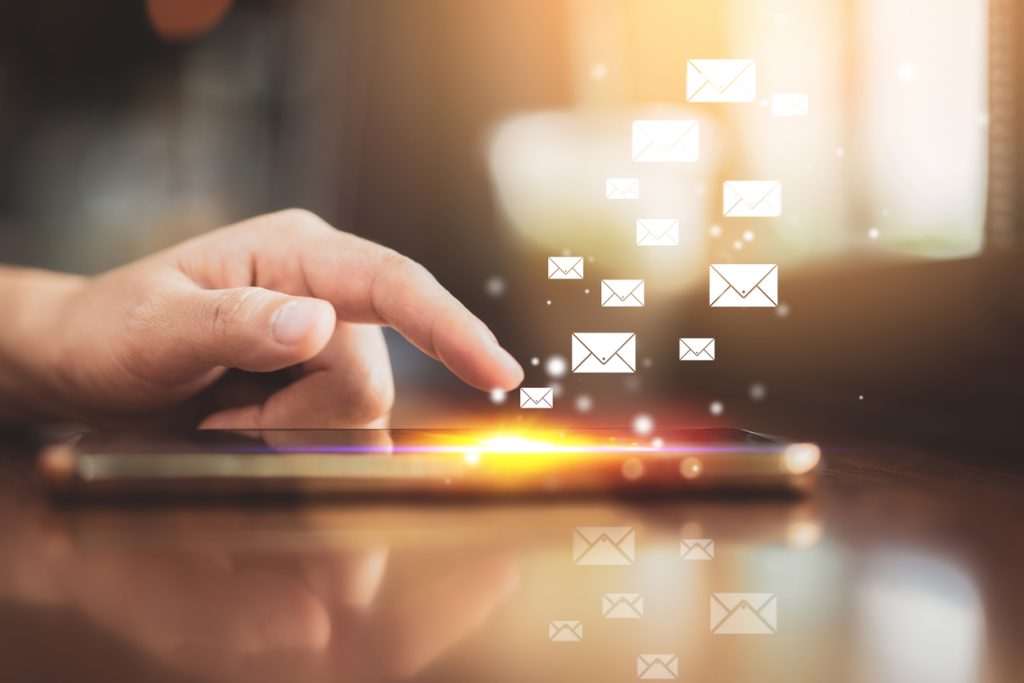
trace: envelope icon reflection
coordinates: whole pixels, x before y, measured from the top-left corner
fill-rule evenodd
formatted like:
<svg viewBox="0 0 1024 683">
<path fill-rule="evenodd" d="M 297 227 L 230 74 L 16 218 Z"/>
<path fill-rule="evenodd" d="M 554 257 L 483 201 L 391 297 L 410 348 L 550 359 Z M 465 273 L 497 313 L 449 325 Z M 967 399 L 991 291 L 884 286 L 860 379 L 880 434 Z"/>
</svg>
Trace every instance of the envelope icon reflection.
<svg viewBox="0 0 1024 683">
<path fill-rule="evenodd" d="M 520 387 L 520 409 L 553 409 L 553 388 L 549 387 Z"/>
<path fill-rule="evenodd" d="M 636 245 L 641 246 L 679 246 L 679 221 L 675 219 L 638 219 L 636 223 Z"/>
<path fill-rule="evenodd" d="M 681 555 L 684 560 L 711 560 L 714 556 L 714 543 L 713 539 L 683 539 L 681 542 Z"/>
<path fill-rule="evenodd" d="M 709 298 L 711 307 L 776 307 L 778 302 L 778 266 L 774 264 L 712 264 L 709 268 Z"/>
<path fill-rule="evenodd" d="M 575 527 L 573 534 L 572 555 L 574 564 L 585 566 L 620 566 L 632 564 L 635 558 L 635 532 L 633 527 Z"/>
<path fill-rule="evenodd" d="M 777 631 L 777 599 L 774 593 L 713 593 L 710 599 L 710 626 L 712 633 L 729 635 L 746 634 L 771 634 Z"/>
<path fill-rule="evenodd" d="M 571 345 L 571 365 L 573 373 L 634 373 L 636 366 L 636 337 L 634 333 L 625 332 L 617 333 L 573 333 Z"/>
<path fill-rule="evenodd" d="M 715 339 L 711 338 L 681 338 L 679 344 L 679 359 L 682 361 L 711 361 L 715 360 Z"/>
<path fill-rule="evenodd" d="M 727 217 L 776 217 L 781 216 L 782 208 L 782 185 L 780 181 L 746 180 L 734 180 L 723 183 L 723 214 Z"/>
<path fill-rule="evenodd" d="M 550 622 L 549 627 L 549 640 L 553 642 L 581 642 L 583 635 L 583 625 L 581 620 L 555 620 Z"/>
<path fill-rule="evenodd" d="M 601 281 L 601 306 L 606 307 L 643 307 L 645 302 L 645 281 L 630 279 L 610 279 Z"/>
<path fill-rule="evenodd" d="M 809 112 L 809 97 L 807 93 L 774 93 L 772 96 L 772 113 L 774 116 L 787 117 L 796 117 L 807 116 Z"/>
<path fill-rule="evenodd" d="M 678 674 L 678 656 L 673 654 L 642 654 L 637 656 L 637 675 L 640 680 L 668 680 L 675 679 Z"/>
<path fill-rule="evenodd" d="M 606 178 L 606 197 L 609 199 L 639 199 L 639 192 L 640 182 L 638 178 Z"/>
<path fill-rule="evenodd" d="M 632 126 L 632 161 L 637 162 L 693 162 L 699 160 L 699 122 L 694 120 L 636 120 Z"/>
<path fill-rule="evenodd" d="M 753 102 L 756 97 L 756 69 L 754 59 L 693 59 L 688 61 L 686 82 L 687 92 L 687 101 L 692 102 Z"/>
<path fill-rule="evenodd" d="M 583 279 L 584 265 L 584 261 L 583 257 L 569 256 L 553 256 L 548 258 L 548 279 L 559 280 L 574 280 Z"/>
<path fill-rule="evenodd" d="M 609 619 L 636 619 L 642 617 L 644 612 L 644 600 L 642 594 L 636 593 L 607 593 L 602 596 L 602 616 Z"/>
</svg>

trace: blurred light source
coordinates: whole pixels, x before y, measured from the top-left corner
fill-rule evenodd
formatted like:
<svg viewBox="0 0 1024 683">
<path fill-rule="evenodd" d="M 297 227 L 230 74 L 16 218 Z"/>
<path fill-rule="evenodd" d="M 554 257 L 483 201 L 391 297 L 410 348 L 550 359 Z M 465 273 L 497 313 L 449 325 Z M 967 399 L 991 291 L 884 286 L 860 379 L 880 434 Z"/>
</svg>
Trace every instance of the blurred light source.
<svg viewBox="0 0 1024 683">
<path fill-rule="evenodd" d="M 791 474 L 804 474 L 814 469 L 820 460 L 820 449 L 816 444 L 810 443 L 797 443 L 787 447 L 784 453 L 784 466 Z"/>
</svg>

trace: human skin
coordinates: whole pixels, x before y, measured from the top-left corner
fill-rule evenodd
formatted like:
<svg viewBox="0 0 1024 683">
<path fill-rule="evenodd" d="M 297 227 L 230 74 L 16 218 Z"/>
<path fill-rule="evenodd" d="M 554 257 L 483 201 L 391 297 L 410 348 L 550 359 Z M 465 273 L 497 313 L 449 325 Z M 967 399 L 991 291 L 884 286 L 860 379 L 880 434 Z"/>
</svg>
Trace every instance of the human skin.
<svg viewBox="0 0 1024 683">
<path fill-rule="evenodd" d="M 523 371 L 485 325 L 445 290 L 426 269 L 392 250 L 337 230 L 306 210 L 290 209 L 224 227 L 93 278 L 0 267 L 0 421 L 70 420 L 108 426 L 175 420 L 209 428 L 238 429 L 377 426 L 383 423 L 394 401 L 394 386 L 381 326 L 391 326 L 467 383 L 482 390 L 511 390 L 522 381 Z"/>
</svg>

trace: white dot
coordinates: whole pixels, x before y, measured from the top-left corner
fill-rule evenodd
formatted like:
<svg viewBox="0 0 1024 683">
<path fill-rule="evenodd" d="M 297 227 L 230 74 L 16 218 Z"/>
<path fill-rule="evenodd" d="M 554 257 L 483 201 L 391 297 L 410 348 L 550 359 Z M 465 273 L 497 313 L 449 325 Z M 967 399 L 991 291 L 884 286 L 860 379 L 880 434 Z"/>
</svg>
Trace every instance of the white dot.
<svg viewBox="0 0 1024 683">
<path fill-rule="evenodd" d="M 637 434 L 644 435 L 650 434 L 653 430 L 654 426 L 654 422 L 653 418 L 645 414 L 638 414 L 634 419 L 632 425 L 633 429 Z"/>
<path fill-rule="evenodd" d="M 556 378 L 564 376 L 567 370 L 567 362 L 562 356 L 554 355 L 548 358 L 545 363 L 545 370 L 548 376 Z"/>
<path fill-rule="evenodd" d="M 761 383 L 753 383 L 749 388 L 749 394 L 751 399 L 755 401 L 761 401 L 767 396 L 767 389 L 765 385 Z"/>
<path fill-rule="evenodd" d="M 645 357 L 642 361 L 642 363 L 643 367 L 648 368 L 652 367 L 653 363 L 653 360 L 649 357 Z"/>
<path fill-rule="evenodd" d="M 503 404 L 506 400 L 507 396 L 506 393 L 498 389 L 494 389 L 489 393 L 490 401 L 497 405 Z"/>
<path fill-rule="evenodd" d="M 663 439 L 659 437 L 654 437 L 656 438 L 652 439 L 651 445 L 655 448 L 659 449 L 663 447 L 664 443 Z"/>
<path fill-rule="evenodd" d="M 584 291 L 585 294 L 589 295 L 590 293 L 590 289 L 588 288 L 587 287 Z"/>
<path fill-rule="evenodd" d="M 548 306 L 552 305 L 552 300 L 548 299 L 547 301 L 546 299 L 546 305 L 548 305 Z"/>
<path fill-rule="evenodd" d="M 740 250 L 743 248 L 743 244 L 741 241 L 737 240 L 733 242 L 733 248 L 736 250 Z"/>
<path fill-rule="evenodd" d="M 500 276 L 492 276 L 485 282 L 485 290 L 488 295 L 494 298 L 502 297 L 506 290 L 506 283 Z"/>
<path fill-rule="evenodd" d="M 721 227 L 716 224 L 710 226 L 709 231 L 710 235 L 714 238 L 716 238 L 720 236 L 722 232 Z"/>
<path fill-rule="evenodd" d="M 864 395 L 862 394 L 858 396 L 859 401 L 864 399 Z"/>
<path fill-rule="evenodd" d="M 868 235 L 869 239 L 873 240 L 877 240 L 880 235 L 880 230 L 876 227 L 871 227 L 868 231 Z"/>
<path fill-rule="evenodd" d="M 603 63 L 599 62 L 593 64 L 591 68 L 591 78 L 594 80 L 603 80 L 607 77 L 608 71 L 607 66 Z"/>
<path fill-rule="evenodd" d="M 751 230 L 745 230 L 742 236 L 746 242 L 752 242 L 755 238 L 755 233 Z"/>
<path fill-rule="evenodd" d="M 776 310 L 776 314 L 780 317 L 787 317 L 790 311 L 788 305 L 784 303 L 782 303 L 777 306 Z"/>
<path fill-rule="evenodd" d="M 837 158 L 841 158 L 845 157 L 846 152 L 845 148 L 840 146 L 841 147 L 836 147 L 835 152 L 835 154 Z"/>
<path fill-rule="evenodd" d="M 593 400 L 588 394 L 581 394 L 576 397 L 575 404 L 576 410 L 581 413 L 586 413 L 591 411 L 593 407 Z"/>
<path fill-rule="evenodd" d="M 918 75 L 918 67 L 914 62 L 904 59 L 906 60 L 901 61 L 897 70 L 897 76 L 900 81 L 905 84 L 911 83 L 917 79 Z"/>
<path fill-rule="evenodd" d="M 475 466 L 479 464 L 481 457 L 480 453 L 477 451 L 468 451 L 464 453 L 464 460 L 467 465 L 471 466 Z"/>
<path fill-rule="evenodd" d="M 709 405 L 709 412 L 714 416 L 719 416 L 723 414 L 724 410 L 724 405 L 719 401 L 712 401 Z"/>
</svg>

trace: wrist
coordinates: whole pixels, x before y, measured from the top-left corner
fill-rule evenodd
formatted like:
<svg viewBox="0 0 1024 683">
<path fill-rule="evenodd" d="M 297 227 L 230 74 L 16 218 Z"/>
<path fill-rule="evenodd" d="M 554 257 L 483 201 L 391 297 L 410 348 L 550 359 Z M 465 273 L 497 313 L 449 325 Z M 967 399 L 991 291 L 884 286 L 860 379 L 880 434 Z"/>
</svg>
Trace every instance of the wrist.
<svg viewBox="0 0 1024 683">
<path fill-rule="evenodd" d="M 85 285 L 86 278 L 40 270 L 0 267 L 0 386 L 0 421 L 67 417 L 67 412 L 61 399 L 60 383 L 62 356 L 62 342 L 61 321 L 72 297 Z"/>
</svg>

